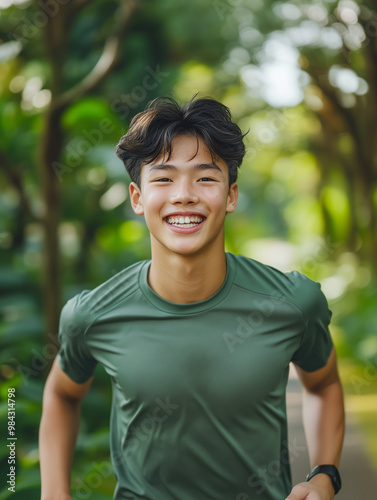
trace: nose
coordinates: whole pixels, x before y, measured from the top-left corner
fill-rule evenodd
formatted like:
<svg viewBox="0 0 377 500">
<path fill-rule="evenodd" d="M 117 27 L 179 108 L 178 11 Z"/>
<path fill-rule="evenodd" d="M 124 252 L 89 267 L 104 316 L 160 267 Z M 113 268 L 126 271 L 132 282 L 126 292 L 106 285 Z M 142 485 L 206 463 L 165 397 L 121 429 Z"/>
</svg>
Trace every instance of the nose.
<svg viewBox="0 0 377 500">
<path fill-rule="evenodd" d="M 187 180 L 181 180 L 180 182 L 176 182 L 174 187 L 171 193 L 170 200 L 171 204 L 194 204 L 199 202 L 199 197 L 192 183 Z"/>
</svg>

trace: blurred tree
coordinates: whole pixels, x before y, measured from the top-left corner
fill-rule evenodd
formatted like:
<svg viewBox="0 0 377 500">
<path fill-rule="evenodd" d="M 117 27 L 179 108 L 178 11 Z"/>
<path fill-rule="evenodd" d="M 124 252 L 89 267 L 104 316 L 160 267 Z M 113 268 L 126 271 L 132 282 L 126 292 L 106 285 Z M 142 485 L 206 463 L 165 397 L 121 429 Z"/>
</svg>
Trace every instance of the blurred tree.
<svg viewBox="0 0 377 500">
<path fill-rule="evenodd" d="M 283 139 L 288 130 L 285 109 L 303 102 L 306 112 L 317 118 L 306 132 L 306 140 L 316 160 L 320 175 L 316 193 L 322 214 L 323 230 L 335 243 L 341 241 L 377 265 L 375 117 L 377 61 L 376 36 L 377 18 L 371 2 L 356 3 L 351 0 L 319 3 L 231 0 L 182 2 L 167 0 L 157 3 L 150 1 L 104 2 L 41 0 L 35 3 L 8 1 L 0 20 L 0 57 L 2 61 L 0 116 L 4 132 L 0 140 L 0 163 L 3 181 L 7 181 L 7 202 L 3 207 L 6 220 L 2 246 L 11 254 L 26 258 L 25 246 L 43 230 L 44 240 L 43 274 L 47 332 L 56 332 L 60 307 L 60 252 L 83 281 L 88 277 L 87 261 L 90 251 L 99 256 L 94 243 L 103 249 L 123 248 L 129 239 L 126 229 L 115 237 L 113 211 L 126 196 L 124 182 L 117 177 L 113 149 L 121 128 L 126 128 L 130 117 L 144 107 L 146 100 L 173 90 L 179 98 L 189 98 L 195 90 L 202 90 L 224 100 L 246 127 L 251 124 L 250 149 L 260 152 L 262 143 L 269 149 L 268 134 L 280 133 L 283 137 L 271 166 L 283 156 L 291 157 L 297 144 Z M 296 78 L 296 98 L 279 101 L 276 88 L 271 87 L 272 80 L 281 78 L 280 87 L 284 87 L 284 63 Z M 267 203 L 267 210 L 277 218 L 276 230 L 282 232 L 296 222 L 287 220 L 292 210 L 287 210 L 285 220 Z M 84 189 L 85 181 L 92 186 L 91 194 Z M 110 192 L 109 178 L 116 184 Z M 3 260 L 14 266 L 16 260 Z M 266 186 L 271 194 L 276 187 Z M 340 212 L 343 218 L 339 229 Z"/>
<path fill-rule="evenodd" d="M 227 249 L 266 259 L 265 246 L 258 251 L 258 239 L 272 239 L 274 256 L 286 257 L 306 246 L 296 259 L 310 276 L 329 284 L 329 298 L 344 300 L 337 308 L 347 320 L 339 323 L 351 332 L 341 352 L 364 359 L 376 355 L 374 293 L 367 260 L 377 265 L 376 228 L 376 139 L 377 18 L 375 2 L 344 0 L 337 1 L 211 0 L 91 0 L 0 0 L 0 249 L 0 359 L 1 393 L 9 383 L 16 387 L 23 418 L 19 421 L 19 431 L 25 438 L 17 459 L 25 466 L 18 486 L 37 485 L 40 477 L 31 466 L 37 463 L 35 428 L 38 424 L 45 371 L 55 352 L 58 317 L 61 303 L 86 287 L 91 288 L 134 261 L 149 258 L 149 236 L 144 223 L 134 215 L 127 201 L 127 178 L 114 150 L 120 135 L 127 130 L 130 119 L 154 97 L 170 94 L 184 101 L 199 91 L 224 101 L 245 131 L 249 128 L 248 155 L 241 170 L 238 214 L 227 221 Z M 107 414 L 110 392 L 102 372 L 87 402 L 78 459 L 84 457 L 90 442 L 100 457 L 107 457 Z M 103 427 L 93 441 L 94 411 Z M 103 493 L 111 494 L 113 483 L 103 482 Z M 322 243 L 312 248 L 313 235 Z M 342 298 L 348 287 L 355 292 Z M 43 280 L 44 300 L 39 299 Z M 0 468 L 5 458 L 0 452 Z"/>
<path fill-rule="evenodd" d="M 0 181 L 2 185 L 0 204 L 0 315 L 0 394 L 4 395 L 9 384 L 16 388 L 20 415 L 17 426 L 20 437 L 17 459 L 19 495 L 37 499 L 39 478 L 36 428 L 39 422 L 44 378 L 57 349 L 56 335 L 61 299 L 66 300 L 85 287 L 92 287 L 133 262 L 149 257 L 149 236 L 145 226 L 124 203 L 127 196 L 127 176 L 115 153 L 115 146 L 132 116 L 145 107 L 146 102 L 160 95 L 171 93 L 175 83 L 181 78 L 181 64 L 192 58 L 198 63 L 209 65 L 221 59 L 227 43 L 220 33 L 221 22 L 211 2 L 136 1 L 97 0 L 92 2 L 79 0 L 20 1 L 2 0 L 0 4 Z M 88 398 L 83 412 L 84 422 L 78 446 L 78 461 L 87 453 L 89 442 L 103 460 L 108 460 L 107 418 L 110 405 L 108 379 L 98 370 L 92 401 Z M 109 478 L 99 489 L 109 495 L 113 488 L 113 478 Z M 0 469 L 5 478 L 7 468 L 5 450 L 0 453 Z M 103 425 L 97 440 L 93 439 L 92 430 L 97 425 Z M 83 470 L 90 475 L 93 467 L 83 460 Z M 81 488 L 83 476 L 79 476 L 74 488 Z M 193 37 L 192 20 L 196 22 L 197 32 Z M 0 411 L 4 415 L 6 405 L 1 401 Z M 11 493 L 0 492 L 1 500 Z M 91 418 L 94 412 L 99 419 L 96 423 Z M 196 83 L 190 91 L 201 90 Z M 44 296 L 39 298 L 43 280 Z"/>
<path fill-rule="evenodd" d="M 338 49 L 317 51 L 313 45 L 301 48 L 302 57 L 300 66 L 310 75 L 312 85 L 307 94 L 315 95 L 322 101 L 322 105 L 313 105 L 322 125 L 322 139 L 313 141 L 314 152 L 321 158 L 322 174 L 325 183 L 333 170 L 339 170 L 343 176 L 350 208 L 349 217 L 348 243 L 351 250 L 357 250 L 362 241 L 365 246 L 365 254 L 377 269 L 377 228 L 376 210 L 377 168 L 376 115 L 374 111 L 377 103 L 377 14 L 372 10 L 374 1 L 360 3 L 341 1 L 326 9 L 307 11 L 307 20 L 318 25 L 320 34 L 334 37 L 338 36 Z"/>
<path fill-rule="evenodd" d="M 25 191 L 24 181 L 19 171 L 15 170 L 11 162 L 12 152 L 1 151 L 0 162 L 3 171 L 8 180 L 18 192 L 21 206 L 29 216 L 42 224 L 44 235 L 44 295 L 47 332 L 57 332 L 60 309 L 60 278 L 58 230 L 61 216 L 59 180 L 62 172 L 56 170 L 64 144 L 64 132 L 62 124 L 63 113 L 76 101 L 97 88 L 119 62 L 123 38 L 137 5 L 137 1 L 120 2 L 116 5 L 112 5 L 100 39 L 104 39 L 102 52 L 95 66 L 81 79 L 73 85 L 68 85 L 64 67 L 69 61 L 69 34 L 71 26 L 76 22 L 82 10 L 90 2 L 81 0 L 59 4 L 48 0 L 40 0 L 33 8 L 29 27 L 21 20 L 21 27 L 8 35 L 9 42 L 5 46 L 10 46 L 17 51 L 22 51 L 22 45 L 32 41 L 27 36 L 29 30 L 34 39 L 34 43 L 40 43 L 40 34 L 38 28 L 40 24 L 44 37 L 45 54 L 40 50 L 40 55 L 48 69 L 44 92 L 39 94 L 39 99 L 49 101 L 43 116 L 42 132 L 38 146 L 38 161 L 41 199 L 43 204 L 42 212 L 38 217 L 33 211 Z M 17 86 L 17 77 L 12 77 L 13 84 Z"/>
<path fill-rule="evenodd" d="M 114 143 L 132 115 L 144 107 L 146 100 L 171 91 L 173 82 L 179 77 L 179 65 L 190 57 L 212 64 L 221 59 L 227 43 L 218 31 L 221 21 L 210 1 L 204 4 L 196 0 L 188 6 L 184 3 L 165 0 L 161 3 L 133 0 L 123 1 L 41 0 L 34 3 L 8 2 L 0 20 L 0 57 L 2 65 L 0 118 L 5 132 L 0 141 L 0 165 L 3 179 L 18 197 L 17 220 L 13 220 L 12 236 L 7 236 L 4 246 L 14 255 L 16 248 L 23 252 L 26 228 L 35 233 L 41 227 L 44 235 L 43 252 L 44 301 L 47 332 L 57 332 L 61 304 L 59 255 L 62 250 L 62 239 L 72 228 L 60 224 L 62 220 L 82 218 L 80 227 L 82 248 L 78 253 L 77 268 L 82 276 L 91 242 L 97 237 L 98 213 L 93 208 L 107 188 L 104 170 L 92 156 L 93 150 L 97 152 L 107 144 L 111 144 L 114 157 Z M 82 164 L 90 167 L 92 184 L 97 192 L 93 207 L 88 203 L 83 212 L 72 213 L 72 208 L 66 200 L 77 204 L 79 190 L 69 177 L 78 179 L 81 173 L 75 170 Z M 198 28 L 195 37 L 191 33 L 194 20 Z M 104 96 L 105 102 L 94 100 L 93 96 Z M 61 208 L 62 190 L 64 194 Z"/>
<path fill-rule="evenodd" d="M 323 216 L 325 233 L 335 242 L 341 242 L 343 248 L 359 252 L 360 256 L 369 260 L 377 270 L 377 221 L 376 217 L 377 191 L 377 143 L 376 139 L 377 67 L 377 13 L 372 9 L 376 7 L 376 2 L 347 0 L 320 2 L 301 2 L 293 0 L 288 2 L 233 2 L 234 8 L 229 8 L 230 2 L 218 2 L 223 18 L 233 15 L 238 19 L 239 41 L 233 40 L 225 69 L 239 77 L 246 87 L 237 100 L 243 102 L 242 116 L 249 116 L 251 109 L 261 109 L 267 104 L 275 108 L 282 108 L 303 103 L 307 111 L 316 116 L 320 126 L 314 125 L 307 135 L 311 149 L 317 159 L 321 178 L 318 188 L 318 196 Z M 337 206 L 336 196 L 329 196 L 329 185 L 333 190 L 339 188 L 346 193 L 345 206 Z M 347 219 L 341 223 L 347 228 L 346 234 L 338 231 L 339 213 L 347 213 Z M 269 122 L 270 133 L 276 129 L 277 116 L 275 112 Z M 282 126 L 282 134 L 286 134 L 286 127 Z M 285 90 L 285 100 L 281 97 Z M 278 82 L 272 85 L 273 78 Z"/>
</svg>

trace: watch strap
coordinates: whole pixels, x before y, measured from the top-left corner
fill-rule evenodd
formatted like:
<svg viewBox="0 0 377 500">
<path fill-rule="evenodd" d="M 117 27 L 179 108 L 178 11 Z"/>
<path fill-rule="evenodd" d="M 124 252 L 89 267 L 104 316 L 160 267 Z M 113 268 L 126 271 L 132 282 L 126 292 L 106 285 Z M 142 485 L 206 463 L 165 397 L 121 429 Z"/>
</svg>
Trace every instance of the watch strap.
<svg viewBox="0 0 377 500">
<path fill-rule="evenodd" d="M 341 488 L 341 480 L 339 472 L 336 466 L 332 465 L 319 465 L 314 467 L 310 473 L 306 476 L 306 481 L 309 481 L 313 477 L 318 474 L 323 473 L 327 474 L 330 478 L 332 482 L 336 495 Z"/>
</svg>

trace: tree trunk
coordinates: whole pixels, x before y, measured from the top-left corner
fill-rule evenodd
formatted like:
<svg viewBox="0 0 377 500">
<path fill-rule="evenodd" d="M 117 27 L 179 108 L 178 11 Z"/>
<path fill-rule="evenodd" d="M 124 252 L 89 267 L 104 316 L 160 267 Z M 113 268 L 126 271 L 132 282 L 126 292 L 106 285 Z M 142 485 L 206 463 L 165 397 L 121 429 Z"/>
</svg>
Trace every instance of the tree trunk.
<svg viewBox="0 0 377 500">
<path fill-rule="evenodd" d="M 51 106 L 49 110 L 46 114 L 43 134 L 41 139 L 39 164 L 41 171 L 41 192 L 44 205 L 43 230 L 44 230 L 44 257 L 43 261 L 44 281 L 44 300 L 46 315 L 46 335 L 50 334 L 57 335 L 61 303 L 60 290 L 60 282 L 59 235 L 58 237 L 61 207 L 60 204 L 60 191 L 56 174 L 52 166 L 53 162 L 60 158 L 63 145 L 63 134 L 60 121 L 62 112 L 61 110 L 54 110 Z"/>
</svg>

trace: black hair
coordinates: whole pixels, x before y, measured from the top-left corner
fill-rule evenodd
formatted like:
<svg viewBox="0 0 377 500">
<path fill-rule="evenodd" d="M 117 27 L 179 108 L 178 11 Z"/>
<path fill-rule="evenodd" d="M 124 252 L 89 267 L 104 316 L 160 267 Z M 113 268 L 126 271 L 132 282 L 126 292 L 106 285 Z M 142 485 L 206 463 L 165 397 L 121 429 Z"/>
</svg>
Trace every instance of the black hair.
<svg viewBox="0 0 377 500">
<path fill-rule="evenodd" d="M 223 104 L 211 98 L 197 98 L 196 94 L 189 102 L 181 106 L 173 99 L 169 97 L 160 97 L 150 102 L 146 110 L 139 113 L 132 119 L 128 133 L 121 138 L 117 146 L 116 154 L 123 162 L 130 177 L 140 188 L 141 180 L 141 167 L 156 160 L 161 155 L 167 155 L 168 161 L 172 152 L 172 140 L 179 135 L 189 135 L 202 139 L 210 152 L 213 160 L 220 158 L 227 164 L 229 172 L 229 186 L 237 180 L 237 174 L 245 153 L 244 136 L 237 124 L 232 121 L 230 110 Z"/>
</svg>

